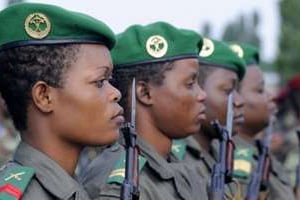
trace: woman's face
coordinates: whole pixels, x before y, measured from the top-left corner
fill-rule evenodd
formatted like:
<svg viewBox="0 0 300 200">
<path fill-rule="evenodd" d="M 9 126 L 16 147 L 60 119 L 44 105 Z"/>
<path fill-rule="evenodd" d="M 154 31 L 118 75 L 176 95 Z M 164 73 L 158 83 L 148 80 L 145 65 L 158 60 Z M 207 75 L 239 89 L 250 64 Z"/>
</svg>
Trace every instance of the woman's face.
<svg viewBox="0 0 300 200">
<path fill-rule="evenodd" d="M 200 128 L 201 123 L 205 118 L 205 107 L 204 102 L 206 95 L 202 88 L 198 84 L 199 68 L 198 59 L 183 59 L 174 62 L 174 65 L 172 69 L 165 72 L 164 77 L 163 84 L 159 86 L 155 86 L 153 90 L 154 97 L 152 111 L 155 125 L 169 138 L 182 138 L 198 132 Z"/>
<path fill-rule="evenodd" d="M 221 125 L 225 126 L 226 124 L 228 97 L 230 93 L 233 93 L 233 128 L 232 132 L 237 134 L 237 128 L 243 124 L 244 118 L 243 112 L 244 102 L 242 97 L 237 91 L 238 78 L 236 72 L 225 69 L 216 67 L 206 78 L 203 86 L 207 96 L 206 102 L 205 102 L 207 110 L 207 118 L 204 123 L 203 127 L 206 132 L 211 133 L 210 137 L 217 137 L 214 132 L 210 123 L 217 119 Z"/>
<path fill-rule="evenodd" d="M 52 123 L 61 138 L 70 142 L 85 145 L 101 145 L 110 144 L 117 140 L 119 133 L 119 128 L 124 119 L 122 115 L 124 110 L 117 104 L 121 97 L 121 93 L 108 82 L 111 75 L 113 67 L 109 50 L 103 45 L 87 45 L 81 45 L 76 61 L 70 65 L 63 75 L 63 88 L 55 88 L 55 108 L 52 117 Z"/>
<path fill-rule="evenodd" d="M 262 73 L 260 69 L 256 66 L 248 66 L 246 74 L 241 84 L 240 91 L 241 95 L 244 97 L 245 103 L 245 107 L 244 111 L 245 121 L 243 127 L 249 130 L 254 134 L 260 131 L 268 125 L 270 117 L 273 115 L 276 108 L 273 97 L 265 90 L 265 86 Z"/>
</svg>

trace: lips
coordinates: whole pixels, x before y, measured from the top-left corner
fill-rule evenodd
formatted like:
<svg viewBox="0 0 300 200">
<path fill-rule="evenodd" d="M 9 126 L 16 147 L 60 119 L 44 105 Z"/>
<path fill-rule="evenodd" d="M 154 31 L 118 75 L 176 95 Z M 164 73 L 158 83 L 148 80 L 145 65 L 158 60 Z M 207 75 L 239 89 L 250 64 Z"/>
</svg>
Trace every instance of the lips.
<svg viewBox="0 0 300 200">
<path fill-rule="evenodd" d="M 233 119 L 235 124 L 240 124 L 244 122 L 244 115 L 243 114 L 239 114 L 235 116 L 234 117 Z"/>
<path fill-rule="evenodd" d="M 124 115 L 123 117 L 124 112 L 123 108 L 120 108 L 112 118 L 112 120 L 117 121 L 115 122 L 121 126 L 121 124 L 125 122 L 125 120 Z"/>
<path fill-rule="evenodd" d="M 205 110 L 206 110 L 204 107 L 198 115 L 197 119 L 201 121 L 204 120 L 206 120 L 206 114 Z"/>
</svg>

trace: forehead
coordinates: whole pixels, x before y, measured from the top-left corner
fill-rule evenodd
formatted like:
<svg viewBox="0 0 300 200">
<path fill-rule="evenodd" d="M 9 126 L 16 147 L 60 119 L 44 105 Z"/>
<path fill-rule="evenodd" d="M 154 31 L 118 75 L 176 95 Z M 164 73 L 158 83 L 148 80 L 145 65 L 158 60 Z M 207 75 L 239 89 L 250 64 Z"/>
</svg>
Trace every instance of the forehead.
<svg viewBox="0 0 300 200">
<path fill-rule="evenodd" d="M 235 72 L 232 70 L 227 69 L 219 67 L 213 67 L 213 68 L 212 72 L 207 75 L 210 77 L 218 78 L 215 80 L 237 80 L 238 77 L 237 76 L 236 72 Z"/>
<path fill-rule="evenodd" d="M 112 62 L 110 54 L 110 52 L 106 46 L 102 45 L 83 44 L 85 45 L 80 45 L 80 49 L 77 55 L 77 58 L 73 65 L 75 68 L 78 67 L 84 70 L 88 70 L 98 68 L 103 66 L 108 67 L 111 71 L 112 69 Z"/>
<path fill-rule="evenodd" d="M 64 77 L 68 80 L 70 79 L 74 81 L 74 80 L 87 79 L 91 79 L 96 77 L 100 75 L 106 75 L 107 73 L 112 71 L 113 67 L 110 55 L 110 53 L 107 47 L 103 45 L 95 45 L 83 44 L 85 45 L 80 45 L 79 52 L 78 52 L 74 61 L 68 68 L 68 69 L 65 73 Z"/>
<path fill-rule="evenodd" d="M 234 71 L 218 67 L 207 67 L 208 71 L 207 73 L 201 73 L 200 77 L 204 80 L 203 84 L 206 86 L 211 85 L 209 86 L 214 86 L 222 84 L 225 84 L 230 83 L 228 84 L 237 83 L 238 81 L 238 77 L 236 73 Z"/>
<path fill-rule="evenodd" d="M 190 59 L 186 59 L 178 60 L 174 61 L 174 66 L 172 71 L 177 74 L 180 75 L 185 75 L 193 73 L 198 73 L 199 69 L 199 64 L 197 59 L 192 58 Z"/>
<path fill-rule="evenodd" d="M 80 46 L 79 58 L 83 58 L 84 59 L 89 58 L 94 59 L 90 61 L 97 62 L 101 62 L 104 64 L 111 64 L 111 57 L 109 49 L 104 45 L 94 44 L 82 44 L 84 45 L 80 45 Z"/>
<path fill-rule="evenodd" d="M 243 81 L 242 82 L 243 84 L 248 85 L 255 85 L 262 84 L 263 80 L 263 76 L 262 72 L 258 66 L 248 66 L 247 69 L 246 74 Z"/>
</svg>

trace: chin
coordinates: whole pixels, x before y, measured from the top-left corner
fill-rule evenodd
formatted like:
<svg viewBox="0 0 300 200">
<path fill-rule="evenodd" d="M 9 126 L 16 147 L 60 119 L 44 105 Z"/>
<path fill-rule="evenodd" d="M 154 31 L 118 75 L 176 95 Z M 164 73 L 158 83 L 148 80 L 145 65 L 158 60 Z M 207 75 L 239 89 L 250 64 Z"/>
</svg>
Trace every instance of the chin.
<svg viewBox="0 0 300 200">
<path fill-rule="evenodd" d="M 90 142 L 93 143 L 89 145 L 94 146 L 101 146 L 114 144 L 119 138 L 119 131 L 114 131 L 109 133 L 103 134 L 99 134 L 99 137 L 94 139 L 94 140 Z"/>
<path fill-rule="evenodd" d="M 178 136 L 173 138 L 175 139 L 182 139 L 188 137 L 192 135 L 194 135 L 198 133 L 200 128 L 198 129 L 187 131 L 184 133 L 182 133 L 175 136 Z"/>
</svg>

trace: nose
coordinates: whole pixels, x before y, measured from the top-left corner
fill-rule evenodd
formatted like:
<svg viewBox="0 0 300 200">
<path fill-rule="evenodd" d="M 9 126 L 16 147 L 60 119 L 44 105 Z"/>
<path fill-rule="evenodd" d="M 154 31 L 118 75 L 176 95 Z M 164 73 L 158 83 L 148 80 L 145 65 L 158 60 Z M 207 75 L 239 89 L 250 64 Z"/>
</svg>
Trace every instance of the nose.
<svg viewBox="0 0 300 200">
<path fill-rule="evenodd" d="M 239 93 L 240 92 L 234 91 L 234 100 L 233 104 L 234 102 L 234 107 L 236 108 L 240 108 L 244 107 L 245 99 L 244 101 L 244 97 Z"/>
<path fill-rule="evenodd" d="M 276 102 L 276 98 L 275 94 L 270 92 L 271 91 L 266 91 L 268 100 L 269 108 L 273 114 L 276 114 L 277 107 Z"/>
<path fill-rule="evenodd" d="M 109 83 L 109 99 L 114 102 L 118 102 L 120 101 L 122 96 L 120 91 L 115 87 Z"/>
<path fill-rule="evenodd" d="M 207 97 L 207 95 L 203 88 L 200 86 L 199 85 L 199 89 L 198 98 L 197 96 L 198 101 L 203 102 L 204 102 Z"/>
<path fill-rule="evenodd" d="M 266 91 L 267 93 L 268 101 L 270 102 L 274 102 L 275 103 L 276 98 L 275 94 L 271 93 L 270 91 Z"/>
</svg>

